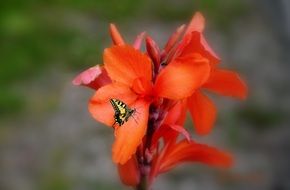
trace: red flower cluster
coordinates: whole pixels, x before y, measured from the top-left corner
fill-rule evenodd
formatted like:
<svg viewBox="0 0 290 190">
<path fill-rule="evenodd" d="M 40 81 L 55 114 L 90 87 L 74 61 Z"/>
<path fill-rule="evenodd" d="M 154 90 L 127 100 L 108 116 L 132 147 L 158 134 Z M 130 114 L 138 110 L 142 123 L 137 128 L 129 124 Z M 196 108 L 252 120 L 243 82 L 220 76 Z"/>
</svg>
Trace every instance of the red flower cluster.
<svg viewBox="0 0 290 190">
<path fill-rule="evenodd" d="M 232 161 L 231 156 L 212 147 L 194 142 L 184 127 L 186 111 L 190 112 L 197 134 L 205 135 L 211 131 L 216 118 L 216 109 L 213 103 L 201 90 L 206 89 L 219 94 L 244 99 L 247 94 L 247 87 L 235 72 L 218 68 L 220 60 L 207 43 L 203 35 L 204 19 L 200 13 L 196 13 L 185 31 L 185 25 L 181 26 L 172 35 L 163 49 L 159 48 L 152 38 L 146 35 L 146 52 L 142 53 L 140 49 L 145 33 L 141 33 L 132 45 L 126 44 L 115 26 L 111 23 L 110 32 L 114 46 L 105 49 L 103 57 L 104 64 L 95 66 L 83 72 L 74 79 L 73 84 L 87 86 L 97 91 L 89 103 L 89 111 L 96 120 L 110 127 L 114 124 L 115 111 L 110 103 L 111 98 L 121 100 L 128 107 L 136 109 L 136 121 L 129 117 L 122 126 L 114 125 L 115 133 L 115 141 L 112 148 L 113 160 L 118 166 L 119 174 L 125 185 L 137 186 L 141 184 L 140 180 L 151 181 L 159 174 L 167 171 L 179 164 L 185 162 L 199 162 L 216 166 L 230 166 Z M 179 135 L 184 136 L 179 139 Z"/>
</svg>

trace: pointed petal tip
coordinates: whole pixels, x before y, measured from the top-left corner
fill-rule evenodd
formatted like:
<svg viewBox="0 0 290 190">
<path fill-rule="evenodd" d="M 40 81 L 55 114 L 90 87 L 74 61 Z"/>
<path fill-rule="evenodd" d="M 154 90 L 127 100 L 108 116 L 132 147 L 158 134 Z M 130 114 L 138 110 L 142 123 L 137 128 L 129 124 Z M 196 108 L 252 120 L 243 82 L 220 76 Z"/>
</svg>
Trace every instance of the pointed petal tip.
<svg viewBox="0 0 290 190">
<path fill-rule="evenodd" d="M 186 25 L 187 24 L 183 24 L 177 28 L 177 32 L 181 32 L 185 29 Z"/>
<path fill-rule="evenodd" d="M 203 15 L 200 11 L 196 11 L 198 12 L 195 12 L 194 17 L 193 15 L 194 18 L 205 19 Z"/>
<path fill-rule="evenodd" d="M 184 24 L 180 26 L 176 29 L 176 30 L 169 38 L 165 46 L 164 47 L 165 52 L 166 52 L 168 55 L 171 50 L 172 52 L 172 50 L 176 45 L 178 41 L 180 38 L 180 37 L 185 29 L 186 25 Z"/>
<path fill-rule="evenodd" d="M 90 68 L 82 72 L 73 79 L 72 84 L 78 86 L 83 85 L 81 86 L 86 86 L 96 90 L 101 87 L 111 82 L 111 80 L 108 76 L 106 70 L 101 66 L 97 65 L 95 66 Z"/>
<path fill-rule="evenodd" d="M 109 29 L 111 37 L 112 40 L 115 45 L 121 45 L 125 44 L 125 43 L 122 36 L 121 35 L 117 28 L 115 24 L 111 23 L 110 22 Z"/>
<path fill-rule="evenodd" d="M 71 80 L 71 84 L 77 86 L 81 85 L 81 83 L 79 79 L 75 78 L 74 78 L 72 82 Z"/>
<path fill-rule="evenodd" d="M 247 98 L 248 94 L 248 87 L 245 82 L 239 75 L 239 74 L 235 72 L 230 70 L 220 69 L 216 69 L 211 72 L 209 79 L 205 84 L 204 87 L 211 91 L 224 96 L 228 96 L 244 100 Z"/>
<path fill-rule="evenodd" d="M 193 16 L 186 30 L 185 35 L 186 35 L 194 31 L 203 32 L 203 31 L 205 27 L 205 19 L 203 15 L 199 12 L 196 12 Z"/>
<path fill-rule="evenodd" d="M 145 30 L 144 32 L 140 33 L 136 38 L 133 44 L 133 47 L 138 50 L 141 48 L 142 42 L 146 34 Z"/>
<path fill-rule="evenodd" d="M 75 77 L 72 82 L 73 85 L 86 85 L 93 81 L 97 76 L 101 74 L 101 70 L 99 66 L 97 66 L 99 65 L 92 67 L 84 71 Z"/>
</svg>

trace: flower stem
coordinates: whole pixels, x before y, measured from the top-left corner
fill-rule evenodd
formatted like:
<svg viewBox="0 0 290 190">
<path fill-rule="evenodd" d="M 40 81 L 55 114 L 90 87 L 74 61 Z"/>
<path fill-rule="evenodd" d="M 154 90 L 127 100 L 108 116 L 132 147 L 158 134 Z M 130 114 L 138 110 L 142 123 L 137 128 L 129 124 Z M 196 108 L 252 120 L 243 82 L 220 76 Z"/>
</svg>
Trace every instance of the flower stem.
<svg viewBox="0 0 290 190">
<path fill-rule="evenodd" d="M 136 190 L 149 190 L 148 184 L 147 181 L 148 183 L 147 176 L 143 175 L 142 175 L 141 178 L 140 183 L 136 186 Z"/>
<path fill-rule="evenodd" d="M 138 160 L 140 172 L 140 183 L 136 186 L 136 190 L 149 190 L 150 186 L 149 182 L 148 182 L 152 161 L 152 155 L 150 152 L 150 147 L 151 149 L 153 135 L 156 129 L 157 129 L 164 117 L 164 113 L 159 111 L 155 106 L 151 106 L 149 110 L 149 117 L 145 143 L 144 143 L 143 147 L 138 150 L 140 150 L 136 155 Z"/>
</svg>

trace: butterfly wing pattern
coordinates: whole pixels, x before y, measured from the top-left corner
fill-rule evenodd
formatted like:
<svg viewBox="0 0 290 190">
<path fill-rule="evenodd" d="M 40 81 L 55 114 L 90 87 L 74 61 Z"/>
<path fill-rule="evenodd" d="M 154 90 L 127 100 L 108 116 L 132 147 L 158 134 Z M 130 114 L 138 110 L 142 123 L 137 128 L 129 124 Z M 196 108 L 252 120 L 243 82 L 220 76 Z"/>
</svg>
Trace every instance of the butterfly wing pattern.
<svg viewBox="0 0 290 190">
<path fill-rule="evenodd" d="M 114 115 L 114 119 L 115 121 L 113 125 L 113 127 L 116 122 L 119 126 L 122 126 L 125 122 L 129 121 L 128 120 L 132 115 L 135 111 L 135 109 L 132 109 L 128 107 L 125 103 L 120 100 L 116 99 L 110 99 L 110 102 L 113 108 L 115 113 Z"/>
</svg>

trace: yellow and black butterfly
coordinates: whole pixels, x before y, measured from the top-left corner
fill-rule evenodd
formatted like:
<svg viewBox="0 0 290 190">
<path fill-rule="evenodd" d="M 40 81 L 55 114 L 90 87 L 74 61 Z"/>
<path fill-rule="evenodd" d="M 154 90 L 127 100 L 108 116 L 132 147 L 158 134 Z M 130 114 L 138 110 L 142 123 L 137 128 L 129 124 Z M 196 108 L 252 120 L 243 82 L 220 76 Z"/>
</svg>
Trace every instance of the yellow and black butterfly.
<svg viewBox="0 0 290 190">
<path fill-rule="evenodd" d="M 115 121 L 113 125 L 113 127 L 116 122 L 119 126 L 121 126 L 126 122 L 127 122 L 130 117 L 136 112 L 136 108 L 132 109 L 125 104 L 125 103 L 120 100 L 116 99 L 110 99 L 110 102 L 113 107 L 114 111 L 115 111 L 114 118 Z"/>
</svg>

